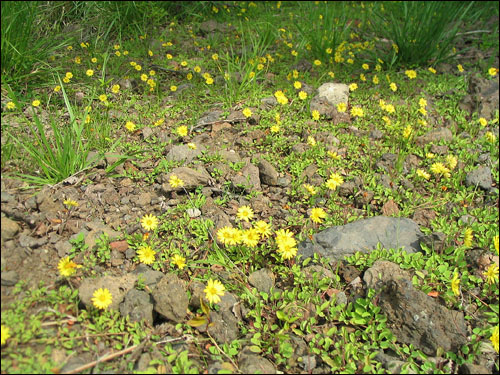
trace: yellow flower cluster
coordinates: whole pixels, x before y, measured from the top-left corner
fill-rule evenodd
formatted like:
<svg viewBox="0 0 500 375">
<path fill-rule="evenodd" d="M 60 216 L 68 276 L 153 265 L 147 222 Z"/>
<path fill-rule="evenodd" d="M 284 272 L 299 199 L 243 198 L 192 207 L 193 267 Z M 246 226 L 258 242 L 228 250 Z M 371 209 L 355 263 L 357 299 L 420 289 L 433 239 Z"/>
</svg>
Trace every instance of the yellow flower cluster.
<svg viewBox="0 0 500 375">
<path fill-rule="evenodd" d="M 285 95 L 281 90 L 279 90 L 275 92 L 274 95 L 279 103 L 283 105 L 287 104 L 288 103 L 288 99 Z"/>
</svg>

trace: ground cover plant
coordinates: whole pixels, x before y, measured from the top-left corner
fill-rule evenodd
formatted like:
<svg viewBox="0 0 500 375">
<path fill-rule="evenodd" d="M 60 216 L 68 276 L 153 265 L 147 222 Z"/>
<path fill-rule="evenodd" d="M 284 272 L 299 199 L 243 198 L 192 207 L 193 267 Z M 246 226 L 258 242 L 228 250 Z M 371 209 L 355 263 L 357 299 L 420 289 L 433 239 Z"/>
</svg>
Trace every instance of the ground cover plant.
<svg viewBox="0 0 500 375">
<path fill-rule="evenodd" d="M 499 371 L 498 102 L 498 2 L 279 2 L 6 2 L 2 2 L 2 258 L 1 373 L 65 372 L 174 373 L 455 373 Z M 345 232 L 358 228 L 350 240 L 357 248 L 333 254 L 329 242 L 341 243 L 338 227 Z M 400 246 L 412 230 L 419 238 Z M 334 100 L 323 91 L 338 88 Z"/>
</svg>

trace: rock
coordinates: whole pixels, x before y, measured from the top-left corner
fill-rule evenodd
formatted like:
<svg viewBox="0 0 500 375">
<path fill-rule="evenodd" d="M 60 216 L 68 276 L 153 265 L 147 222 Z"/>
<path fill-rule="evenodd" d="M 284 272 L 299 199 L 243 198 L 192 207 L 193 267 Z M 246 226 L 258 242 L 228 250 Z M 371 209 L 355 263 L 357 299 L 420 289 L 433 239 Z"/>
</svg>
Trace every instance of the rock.
<svg viewBox="0 0 500 375">
<path fill-rule="evenodd" d="M 247 163 L 240 172 L 231 179 L 232 187 L 236 190 L 242 190 L 249 193 L 253 190 L 260 191 L 261 189 L 259 173 L 259 168 L 254 165 L 250 163 Z"/>
<path fill-rule="evenodd" d="M 142 279 L 145 285 L 152 289 L 162 278 L 164 275 L 162 272 L 151 269 L 150 267 L 146 265 L 141 263 L 137 267 L 132 273 L 137 275 L 138 279 Z M 134 252 L 135 255 L 135 249 Z"/>
<path fill-rule="evenodd" d="M 154 300 L 154 310 L 167 319 L 178 323 L 183 322 L 187 313 L 187 310 L 189 302 L 185 287 L 182 281 L 174 274 L 168 274 L 163 276 L 152 291 L 152 295 Z"/>
<path fill-rule="evenodd" d="M 317 280 L 321 280 L 325 278 L 333 279 L 334 275 L 332 271 L 319 265 L 312 265 L 303 269 L 304 275 L 305 273 L 306 278 L 312 281 L 316 276 Z"/>
<path fill-rule="evenodd" d="M 191 168 L 183 167 L 178 168 L 174 168 L 169 174 L 163 174 L 160 178 L 161 183 L 162 181 L 161 189 L 163 193 L 167 194 L 173 191 L 182 191 L 184 187 L 184 189 L 189 190 L 193 190 L 200 186 L 207 186 L 213 184 L 213 180 L 208 173 L 203 167 L 198 167 L 196 170 Z M 176 176 L 184 182 L 184 186 L 182 187 L 179 186 L 174 188 L 169 184 L 169 180 L 172 175 Z"/>
<path fill-rule="evenodd" d="M 424 226 L 429 227 L 432 220 L 436 219 L 436 214 L 434 210 L 429 209 L 417 208 L 414 213 L 411 219 L 421 226 Z"/>
<path fill-rule="evenodd" d="M 275 285 L 275 275 L 269 270 L 264 268 L 257 271 L 252 272 L 248 277 L 248 282 L 253 286 L 260 292 L 269 293 L 271 288 Z"/>
<path fill-rule="evenodd" d="M 431 142 L 436 142 L 443 141 L 448 142 L 452 140 L 453 138 L 452 132 L 447 128 L 443 127 L 440 127 L 435 130 L 431 131 L 424 135 L 417 137 L 416 142 L 417 145 L 421 146 Z"/>
<path fill-rule="evenodd" d="M 261 159 L 258 164 L 259 173 L 261 182 L 267 185 L 271 185 L 276 186 L 278 183 L 278 178 L 279 176 L 277 171 L 272 164 L 268 161 L 264 159 Z"/>
<path fill-rule="evenodd" d="M 382 208 L 382 214 L 385 216 L 389 216 L 398 215 L 400 211 L 399 212 L 399 208 L 397 204 L 394 200 L 391 199 L 385 203 Z"/>
<path fill-rule="evenodd" d="M 200 118 L 197 122 L 197 127 L 201 127 L 206 125 L 207 124 L 215 122 L 220 120 L 223 114 L 223 111 L 218 110 L 214 110 L 216 111 L 205 112 Z"/>
<path fill-rule="evenodd" d="M 370 132 L 369 136 L 371 139 L 378 140 L 382 139 L 384 135 L 385 134 L 378 129 L 375 129 Z"/>
<path fill-rule="evenodd" d="M 2 241 L 5 241 L 14 238 L 15 236 L 19 231 L 20 230 L 20 226 L 14 221 L 6 217 L 1 217 L 1 229 L 0 227 Z"/>
<path fill-rule="evenodd" d="M 91 250 L 95 246 L 96 240 L 100 238 L 103 233 L 105 233 L 110 241 L 114 241 L 123 235 L 102 223 L 98 221 L 94 221 L 85 224 L 87 230 L 82 230 L 77 236 L 81 233 L 84 233 L 85 243 Z"/>
<path fill-rule="evenodd" d="M 318 95 L 312 98 L 310 104 L 310 108 L 311 114 L 315 110 L 319 112 L 319 114 L 327 119 L 333 119 L 333 124 L 337 125 L 341 123 L 350 123 L 350 115 L 346 112 L 338 112 L 336 106 L 332 104 L 324 97 Z"/>
<path fill-rule="evenodd" d="M 273 96 L 269 97 L 268 97 L 261 99 L 261 108 L 265 110 L 268 110 L 272 108 L 278 104 L 277 99 Z"/>
<path fill-rule="evenodd" d="M 14 196 L 4 191 L 1 191 L 1 203 L 14 203 Z"/>
<path fill-rule="evenodd" d="M 72 244 L 66 240 L 61 240 L 57 242 L 56 242 L 54 246 L 56 248 L 58 256 L 62 258 L 69 254 L 72 248 Z"/>
<path fill-rule="evenodd" d="M 200 216 L 201 215 L 201 211 L 197 208 L 190 208 L 186 210 L 187 213 L 190 218 L 195 218 Z"/>
<path fill-rule="evenodd" d="M 421 250 L 419 242 L 419 238 L 423 235 L 416 223 L 409 219 L 405 218 L 391 218 L 383 216 L 359 220 L 345 225 L 332 227 L 313 235 L 313 241 L 308 240 L 301 242 L 298 246 L 298 255 L 302 255 L 302 261 L 303 259 L 313 256 L 314 252 L 331 259 L 341 260 L 344 256 L 353 254 L 358 251 L 365 252 L 369 252 L 377 247 L 378 242 L 385 248 L 396 248 L 403 247 L 406 252 L 412 253 Z"/>
<path fill-rule="evenodd" d="M 349 89 L 348 85 L 340 83 L 333 83 L 329 82 L 321 85 L 318 89 L 318 97 L 325 97 L 332 106 L 336 106 L 341 103 L 345 103 L 347 105 L 349 98 Z"/>
<path fill-rule="evenodd" d="M 142 135 L 144 139 L 146 139 L 150 138 L 153 134 L 153 130 L 149 127 L 144 127 L 142 130 Z"/>
<path fill-rule="evenodd" d="M 495 118 L 495 113 L 499 108 L 499 80 L 498 76 L 493 79 L 486 79 L 477 75 L 470 77 L 469 82 L 468 95 L 465 96 L 459 104 L 460 108 L 471 113 L 476 112 L 478 113 L 478 117 L 483 117 L 489 120 Z"/>
<path fill-rule="evenodd" d="M 428 248 L 438 253 L 439 253 L 445 249 L 446 243 L 446 236 L 444 233 L 438 232 L 434 232 L 431 234 L 422 236 L 420 240 L 420 243 L 425 245 Z"/>
<path fill-rule="evenodd" d="M 123 317 L 129 316 L 131 322 L 138 322 L 144 319 L 152 326 L 153 324 L 153 304 L 149 293 L 135 289 L 131 289 L 125 296 L 124 300 L 120 305 L 120 312 Z"/>
<path fill-rule="evenodd" d="M 273 364 L 269 360 L 254 353 L 248 348 L 243 348 L 238 358 L 239 369 L 242 373 L 251 374 L 258 374 L 256 373 L 265 374 L 275 374 L 276 370 Z"/>
<path fill-rule="evenodd" d="M 301 59 L 299 62 L 291 67 L 292 70 L 296 70 L 300 72 L 302 71 L 303 72 L 310 71 L 312 68 L 312 63 L 305 59 Z"/>
<path fill-rule="evenodd" d="M 407 272 L 400 269 L 399 265 L 386 261 L 379 261 L 374 262 L 372 267 L 365 271 L 363 279 L 368 287 L 380 291 L 378 303 L 382 311 L 387 317 L 389 327 L 394 333 L 398 340 L 408 345 L 412 344 L 416 348 L 430 356 L 434 355 L 439 347 L 447 351 L 458 351 L 462 345 L 467 344 L 467 330 L 463 313 L 455 310 L 449 310 L 431 297 L 413 287 L 410 276 Z"/>
<path fill-rule="evenodd" d="M 120 305 L 129 290 L 133 289 L 138 276 L 131 274 L 127 274 L 122 276 L 104 276 L 99 278 L 93 279 L 88 278 L 84 279 L 78 289 L 81 302 L 86 305 L 87 308 L 91 308 L 93 304 L 91 300 L 95 291 L 101 288 L 107 288 L 110 292 L 112 296 L 112 302 L 108 309 L 119 310 Z"/>
<path fill-rule="evenodd" d="M 186 163 L 188 163 L 201 154 L 201 150 L 202 149 L 198 148 L 194 150 L 190 148 L 186 145 L 182 144 L 183 145 L 174 145 L 166 156 L 166 159 L 170 161 L 183 161 Z"/>
<path fill-rule="evenodd" d="M 37 238 L 32 237 L 24 234 L 23 232 L 19 237 L 19 244 L 23 247 L 31 248 L 32 249 L 40 247 L 44 245 L 48 242 L 48 238 L 47 237 Z"/>
<path fill-rule="evenodd" d="M 2 271 L 1 274 L 1 285 L 4 286 L 13 286 L 19 281 L 19 277 L 18 273 L 14 270 L 11 270 L 7 271 Z"/>
<path fill-rule="evenodd" d="M 131 193 L 130 200 L 131 202 L 140 207 L 146 207 L 150 205 L 152 198 L 152 194 L 149 192 L 143 192 L 138 195 L 132 194 Z"/>
<path fill-rule="evenodd" d="M 228 343 L 234 340 L 238 337 L 239 333 L 238 321 L 233 313 L 233 309 L 237 302 L 235 296 L 229 292 L 225 292 L 218 304 L 219 308 L 219 312 L 211 311 L 210 314 L 210 319 L 212 324 L 208 326 L 208 333 L 214 337 L 217 342 L 222 343 Z"/>
<path fill-rule="evenodd" d="M 474 186 L 474 187 L 478 186 L 482 189 L 488 191 L 492 188 L 492 184 L 491 169 L 488 167 L 480 166 L 467 174 L 465 181 L 467 186 Z"/>
<path fill-rule="evenodd" d="M 460 374 L 491 374 L 492 372 L 487 368 L 481 365 L 474 364 L 468 363 L 464 363 L 459 367 L 458 372 Z"/>
<path fill-rule="evenodd" d="M 109 244 L 111 249 L 117 251 L 121 252 L 125 252 L 129 247 L 128 241 L 126 240 L 123 240 L 119 241 L 113 241 Z"/>
</svg>

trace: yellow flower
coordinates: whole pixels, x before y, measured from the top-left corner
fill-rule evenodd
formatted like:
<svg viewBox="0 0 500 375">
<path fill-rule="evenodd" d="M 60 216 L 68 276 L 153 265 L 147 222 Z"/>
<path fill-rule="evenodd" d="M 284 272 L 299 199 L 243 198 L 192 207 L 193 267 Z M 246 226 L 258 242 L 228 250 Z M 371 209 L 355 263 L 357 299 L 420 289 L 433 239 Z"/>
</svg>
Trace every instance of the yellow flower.
<svg viewBox="0 0 500 375">
<path fill-rule="evenodd" d="M 112 92 L 116 94 L 118 93 L 120 89 L 120 85 L 118 84 L 116 84 L 112 86 Z"/>
<path fill-rule="evenodd" d="M 236 215 L 238 219 L 243 220 L 249 222 L 249 220 L 253 218 L 254 214 L 253 209 L 248 206 L 240 206 L 237 211 L 237 215 Z"/>
<path fill-rule="evenodd" d="M 416 172 L 418 176 L 427 180 L 429 180 L 431 176 L 430 175 L 430 174 L 425 171 L 421 169 L 418 169 Z"/>
<path fill-rule="evenodd" d="M 252 116 L 252 110 L 251 112 L 250 108 L 245 108 L 242 112 L 245 117 L 248 118 Z"/>
<path fill-rule="evenodd" d="M 278 125 L 274 125 L 270 127 L 270 130 L 272 133 L 276 133 L 280 131 L 280 126 Z"/>
<path fill-rule="evenodd" d="M 154 55 L 152 51 L 150 50 L 148 50 L 148 55 L 151 57 Z"/>
<path fill-rule="evenodd" d="M 355 83 L 353 83 L 349 85 L 349 90 L 351 91 L 355 91 L 358 87 L 359 86 Z"/>
<path fill-rule="evenodd" d="M 213 84 L 214 81 L 212 77 L 208 77 L 205 82 L 207 82 L 205 83 L 209 85 Z"/>
<path fill-rule="evenodd" d="M 99 97 L 99 100 L 102 102 L 106 102 L 107 100 L 107 95 L 103 94 L 102 93 Z"/>
<path fill-rule="evenodd" d="M 384 106 L 385 111 L 386 111 L 391 114 L 394 113 L 395 113 L 395 108 L 392 104 L 388 104 Z"/>
<path fill-rule="evenodd" d="M 171 87 L 170 85 L 170 89 L 173 93 L 174 92 L 177 90 L 177 86 L 173 85 Z"/>
<path fill-rule="evenodd" d="M 125 126 L 128 131 L 132 132 L 134 131 L 136 126 L 135 125 L 132 121 L 127 121 L 125 125 Z"/>
<path fill-rule="evenodd" d="M 142 69 L 141 65 L 137 64 L 133 67 L 138 71 L 141 71 Z"/>
<path fill-rule="evenodd" d="M 493 330 L 493 332 L 490 338 L 490 340 L 496 352 L 499 353 L 499 327 L 497 324 L 496 326 Z"/>
<path fill-rule="evenodd" d="M 333 51 L 332 48 L 328 48 L 325 50 L 327 54 L 332 54 Z"/>
<path fill-rule="evenodd" d="M 299 77 L 299 73 L 298 71 L 294 69 L 292 72 L 292 75 L 294 79 L 297 79 Z"/>
<path fill-rule="evenodd" d="M 354 64 L 354 60 L 352 58 L 348 58 L 347 61 L 347 63 L 352 64 Z"/>
<path fill-rule="evenodd" d="M 328 189 L 329 188 L 331 190 L 335 190 L 336 188 L 344 183 L 344 181 L 343 179 L 339 174 L 335 173 L 336 174 L 331 174 L 330 178 L 325 183 Z"/>
<path fill-rule="evenodd" d="M 215 61 L 219 59 L 217 58 L 219 58 L 217 53 L 215 53 L 212 55 L 212 59 Z"/>
<path fill-rule="evenodd" d="M 217 280 L 209 279 L 207 283 L 207 287 L 204 290 L 206 298 L 210 303 L 217 303 L 221 301 L 220 296 L 224 296 L 225 292 L 225 288 L 221 282 Z"/>
<path fill-rule="evenodd" d="M 271 225 L 262 220 L 260 220 L 254 223 L 254 228 L 257 232 L 262 238 L 268 238 L 271 233 Z"/>
<path fill-rule="evenodd" d="M 485 118 L 481 117 L 480 119 L 479 117 L 479 121 L 480 125 L 484 127 L 487 126 L 488 122 Z"/>
<path fill-rule="evenodd" d="M 496 136 L 491 132 L 489 131 L 485 133 L 485 136 L 488 141 L 488 142 L 493 143 L 496 141 Z"/>
<path fill-rule="evenodd" d="M 278 251 L 283 259 L 290 259 L 294 257 L 297 253 L 296 240 L 292 237 L 293 235 L 290 231 L 291 236 L 284 234 L 279 233 L 277 232 L 276 242 L 278 246 Z"/>
<path fill-rule="evenodd" d="M 143 73 L 140 77 L 143 82 L 146 82 L 148 79 L 149 78 L 148 75 Z"/>
<path fill-rule="evenodd" d="M 309 136 L 308 135 L 307 142 L 310 146 L 315 146 L 316 144 L 316 140 L 313 138 L 315 137 Z"/>
<path fill-rule="evenodd" d="M 408 77 L 409 79 L 413 79 L 416 78 L 417 74 L 414 70 L 406 70 L 405 73 Z"/>
<path fill-rule="evenodd" d="M 65 77 L 69 79 L 73 78 L 73 74 L 70 72 L 66 72 Z"/>
<path fill-rule="evenodd" d="M 498 255 L 499 253 L 499 237 L 497 234 L 493 239 L 494 247 L 497 253 Z"/>
<path fill-rule="evenodd" d="M 121 55 L 121 52 L 119 51 L 115 51 L 115 55 L 118 57 L 122 56 Z"/>
<path fill-rule="evenodd" d="M 424 107 L 424 109 L 427 105 L 427 101 L 423 98 L 420 98 L 419 101 L 419 105 L 420 107 Z"/>
<path fill-rule="evenodd" d="M 59 92 L 61 90 L 61 86 L 59 85 L 58 85 L 54 87 L 54 92 Z"/>
<path fill-rule="evenodd" d="M 464 233 L 464 238 L 463 245 L 467 247 L 471 247 L 472 246 L 473 238 L 473 233 L 472 229 L 468 228 L 467 228 Z"/>
<path fill-rule="evenodd" d="M 260 63 L 257 65 L 257 70 L 261 70 L 264 69 L 264 65 Z"/>
<path fill-rule="evenodd" d="M 78 202 L 75 201 L 70 199 L 66 199 L 68 200 L 64 200 L 63 204 L 67 206 L 69 207 L 67 208 L 73 207 L 71 206 L 77 207 L 79 205 Z"/>
<path fill-rule="evenodd" d="M 321 61 L 316 59 L 313 63 L 315 64 L 313 65 L 320 66 L 321 65 Z"/>
<path fill-rule="evenodd" d="M 331 78 L 334 78 L 335 77 L 335 73 L 331 71 L 329 71 L 328 74 Z"/>
<path fill-rule="evenodd" d="M 97 58 L 93 57 L 91 60 L 92 63 L 97 63 L 98 59 L 97 61 Z"/>
<path fill-rule="evenodd" d="M 6 104 L 6 108 L 9 110 L 12 110 L 16 108 L 15 102 L 14 104 L 12 101 L 10 101 Z"/>
<path fill-rule="evenodd" d="M 457 68 L 459 71 L 460 72 L 464 72 L 464 69 L 462 65 L 460 63 L 459 65 L 458 63 Z"/>
<path fill-rule="evenodd" d="M 397 87 L 396 83 L 392 82 L 391 84 L 390 82 L 390 89 L 395 92 L 396 90 L 397 92 Z"/>
<path fill-rule="evenodd" d="M 491 264 L 487 270 L 483 273 L 486 278 L 486 281 L 490 284 L 496 283 L 496 282 L 498 279 L 499 271 L 499 267 L 494 263 L 492 264 Z"/>
<path fill-rule="evenodd" d="M 325 211 L 321 208 L 312 208 L 310 216 L 311 220 L 317 223 L 321 223 L 322 221 L 322 219 L 326 218 L 327 215 Z"/>
<path fill-rule="evenodd" d="M 460 286 L 460 280 L 457 273 L 455 273 L 453 278 L 451 282 L 451 288 L 454 294 L 458 296 L 460 293 L 459 284 Z"/>
<path fill-rule="evenodd" d="M 188 130 L 187 126 L 183 125 L 178 127 L 177 126 L 176 132 L 179 136 L 183 137 L 187 136 L 188 132 Z"/>
<path fill-rule="evenodd" d="M 319 111 L 315 110 L 313 110 L 312 113 L 312 118 L 316 121 L 318 121 L 320 119 L 320 115 Z"/>
<path fill-rule="evenodd" d="M 190 142 L 190 143 L 187 144 L 187 145 L 190 149 L 195 150 L 197 149 L 197 147 L 195 143 Z"/>
<path fill-rule="evenodd" d="M 93 298 L 91 299 L 95 307 L 99 309 L 106 309 L 112 302 L 112 295 L 108 289 L 106 288 L 101 288 L 96 290 L 93 294 Z"/>
<path fill-rule="evenodd" d="M 374 84 L 378 84 L 379 83 L 379 79 L 377 75 L 374 75 L 372 80 Z"/>
<path fill-rule="evenodd" d="M 189 72 L 186 76 L 187 80 L 192 80 L 193 76 L 191 72 Z"/>
<path fill-rule="evenodd" d="M 192 69 L 197 73 L 200 73 L 201 71 L 201 67 L 197 65 Z"/>
<path fill-rule="evenodd" d="M 81 64 L 81 59 L 78 55 L 74 60 L 76 64 Z"/>
<path fill-rule="evenodd" d="M 364 117 L 364 112 L 362 108 L 354 106 L 351 110 L 351 115 L 355 117 Z"/>
<path fill-rule="evenodd" d="M 180 255 L 179 254 L 175 254 L 172 258 L 173 263 L 180 269 L 182 270 L 186 265 L 186 259 Z"/>
<path fill-rule="evenodd" d="M 365 63 L 363 65 L 362 63 L 362 68 L 365 70 L 369 70 L 369 65 Z"/>
<path fill-rule="evenodd" d="M 151 247 L 149 246 L 143 246 L 138 249 L 137 254 L 139 258 L 140 261 L 145 264 L 152 264 L 155 260 L 155 253 Z"/>
<path fill-rule="evenodd" d="M 494 76 L 498 73 L 498 69 L 493 67 L 489 68 L 488 72 L 490 76 Z M 497 344 L 498 342 L 498 328 L 497 330 Z M 497 345 L 497 353 L 498 351 L 498 343 Z"/>
<path fill-rule="evenodd" d="M 0 328 L 1 332 L 1 345 L 3 346 L 10 337 L 11 337 L 10 332 L 10 328 L 3 325 L 2 324 Z"/>
<path fill-rule="evenodd" d="M 428 71 L 434 74 L 436 74 L 436 70 L 432 67 L 430 67 L 429 66 Z"/>
<path fill-rule="evenodd" d="M 338 152 L 332 151 L 331 150 L 327 152 L 328 156 L 335 160 L 340 160 L 341 158 L 341 156 L 336 153 Z"/>
<path fill-rule="evenodd" d="M 64 277 L 68 277 L 75 273 L 75 269 L 80 267 L 82 266 L 79 266 L 71 260 L 70 260 L 69 256 L 66 256 L 59 261 L 58 265 L 59 273 Z"/>
<path fill-rule="evenodd" d="M 456 157 L 452 155 L 447 155 L 446 160 L 446 162 L 450 169 L 453 170 L 457 165 L 458 161 Z"/>
<path fill-rule="evenodd" d="M 304 91 L 300 91 L 298 95 L 301 100 L 305 100 L 307 97 L 307 93 Z"/>
<path fill-rule="evenodd" d="M 440 162 L 435 162 L 437 163 L 433 163 L 430 168 L 431 172 L 436 175 L 442 175 L 449 178 L 450 173 L 448 173 L 451 171 Z"/>
<path fill-rule="evenodd" d="M 315 195 L 317 192 L 318 191 L 314 188 L 315 187 L 309 184 L 303 184 L 303 187 L 310 193 L 308 194 Z"/>
<path fill-rule="evenodd" d="M 93 76 L 94 72 L 92 69 L 89 69 L 86 71 L 86 75 L 90 77 Z"/>
<path fill-rule="evenodd" d="M 41 106 L 40 105 L 40 100 L 35 100 L 32 102 L 32 106 L 37 107 Z"/>
<path fill-rule="evenodd" d="M 426 152 L 426 157 L 427 159 L 431 159 L 435 158 L 435 154 L 430 152 L 428 152 L 427 154 Z"/>
<path fill-rule="evenodd" d="M 258 243 L 260 239 L 260 235 L 257 229 L 253 228 L 243 231 L 242 232 L 242 241 L 245 245 L 253 248 L 253 247 L 257 246 Z"/>
<path fill-rule="evenodd" d="M 403 132 L 403 137 L 406 139 L 410 137 L 413 131 L 412 127 L 410 126 L 412 125 L 407 125 Z"/>
<path fill-rule="evenodd" d="M 302 85 L 300 81 L 295 81 L 294 84 L 293 83 L 295 89 L 299 89 L 303 86 Z"/>
<path fill-rule="evenodd" d="M 169 183 L 172 188 L 182 187 L 184 185 L 184 181 L 179 178 L 175 175 L 171 175 L 169 179 Z"/>
<path fill-rule="evenodd" d="M 347 106 L 346 103 L 342 102 L 342 103 L 337 104 L 337 110 L 339 113 L 343 113 L 344 112 L 347 110 Z"/>
<path fill-rule="evenodd" d="M 364 74 L 362 72 L 360 75 L 360 80 L 362 81 L 366 81 L 366 78 Z"/>
<path fill-rule="evenodd" d="M 141 224 L 144 229 L 148 231 L 152 231 L 156 229 L 158 225 L 158 218 L 155 216 L 151 214 L 147 215 L 144 215 L 141 220 Z"/>
</svg>

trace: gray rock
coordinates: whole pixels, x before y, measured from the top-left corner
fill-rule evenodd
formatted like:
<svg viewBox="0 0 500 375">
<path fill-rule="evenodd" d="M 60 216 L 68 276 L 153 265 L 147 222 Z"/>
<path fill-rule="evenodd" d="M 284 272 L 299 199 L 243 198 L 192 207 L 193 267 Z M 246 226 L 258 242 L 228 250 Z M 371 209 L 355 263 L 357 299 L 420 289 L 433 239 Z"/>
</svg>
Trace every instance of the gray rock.
<svg viewBox="0 0 500 375">
<path fill-rule="evenodd" d="M 380 292 L 378 305 L 387 317 L 390 328 L 402 343 L 413 345 L 428 355 L 434 355 L 439 347 L 447 351 L 457 351 L 463 345 L 467 343 L 467 330 L 464 317 L 462 312 L 448 309 L 425 293 L 414 288 L 409 273 L 400 269 L 399 265 L 391 262 L 378 260 L 374 263 L 372 267 L 365 271 L 364 280 L 367 286 Z"/>
<path fill-rule="evenodd" d="M 259 168 L 254 165 L 250 163 L 247 163 L 240 172 L 231 179 L 232 187 L 236 190 L 242 190 L 249 193 L 253 190 L 261 191 L 259 172 Z"/>
<path fill-rule="evenodd" d="M 378 216 L 353 222 L 345 225 L 332 227 L 313 235 L 313 241 L 308 240 L 301 242 L 298 246 L 298 255 L 302 255 L 302 261 L 303 259 L 313 256 L 314 252 L 331 259 L 342 260 L 344 256 L 351 255 L 358 251 L 365 252 L 369 252 L 377 247 L 378 242 L 385 248 L 396 248 L 403 247 L 406 252 L 412 253 L 421 250 L 419 242 L 419 238 L 423 235 L 416 223 L 409 219 L 405 218 L 395 218 L 382 216 Z"/>
<path fill-rule="evenodd" d="M 14 201 L 14 196 L 4 191 L 2 191 L 1 194 L 1 203 L 13 203 Z"/>
<path fill-rule="evenodd" d="M 459 104 L 460 108 L 471 113 L 478 112 L 478 117 L 483 117 L 489 120 L 495 117 L 495 113 L 499 108 L 499 79 L 497 75 L 494 80 L 482 78 L 478 75 L 470 76 L 468 93 Z"/>
<path fill-rule="evenodd" d="M 384 133 L 377 129 L 375 129 L 371 131 L 369 135 L 370 138 L 376 140 L 382 139 L 384 135 Z"/>
<path fill-rule="evenodd" d="M 258 166 L 260 177 L 261 182 L 267 185 L 273 185 L 273 186 L 277 185 L 278 179 L 278 173 L 274 166 L 268 161 L 264 159 L 261 159 L 258 164 Z"/>
<path fill-rule="evenodd" d="M 278 104 L 277 99 L 273 96 L 269 97 L 268 97 L 261 99 L 261 108 L 267 110 L 268 110 L 272 108 Z"/>
<path fill-rule="evenodd" d="M 201 154 L 201 150 L 198 148 L 194 150 L 190 148 L 186 145 L 182 144 L 183 145 L 174 145 L 166 156 L 166 159 L 170 161 L 183 161 L 186 163 L 190 162 L 199 155 Z"/>
<path fill-rule="evenodd" d="M 146 292 L 135 289 L 131 289 L 125 296 L 124 300 L 120 305 L 120 312 L 123 317 L 129 316 L 131 322 L 138 322 L 143 320 L 143 319 L 151 325 L 153 324 L 153 304 L 150 295 Z"/>
<path fill-rule="evenodd" d="M 478 186 L 482 189 L 488 191 L 492 188 L 492 182 L 491 171 L 489 167 L 481 166 L 469 172 L 466 176 L 466 186 L 474 186 L 474 187 Z"/>
<path fill-rule="evenodd" d="M 136 205 L 140 207 L 145 207 L 150 205 L 152 198 L 152 194 L 148 192 L 143 192 L 137 195 L 133 194 L 130 197 L 130 201 Z"/>
<path fill-rule="evenodd" d="M 149 288 L 153 288 L 161 279 L 164 275 L 162 272 L 151 269 L 150 267 L 146 265 L 141 263 L 137 267 L 132 273 L 138 275 L 138 278 L 141 277 L 145 285 L 149 287 Z M 135 254 L 135 250 L 133 250 L 134 252 L 134 256 Z"/>
<path fill-rule="evenodd" d="M 250 285 L 254 286 L 260 292 L 269 293 L 271 288 L 275 285 L 275 277 L 273 273 L 268 269 L 263 268 L 257 271 L 252 272 L 248 277 L 248 282 L 249 280 Z"/>
<path fill-rule="evenodd" d="M 435 130 L 431 131 L 424 135 L 417 137 L 416 141 L 417 145 L 424 145 L 431 142 L 436 142 L 443 141 L 448 142 L 452 140 L 453 138 L 452 132 L 447 128 L 443 127 L 440 127 Z"/>
<path fill-rule="evenodd" d="M 275 374 L 276 370 L 273 364 L 269 360 L 254 353 L 245 347 L 241 352 L 238 359 L 239 365 L 239 369 L 242 373 L 251 374 Z"/>
<path fill-rule="evenodd" d="M 190 208 L 186 210 L 187 213 L 190 218 L 195 218 L 200 216 L 201 215 L 201 211 L 197 208 Z"/>
<path fill-rule="evenodd" d="M 3 240 L 4 241 L 14 238 L 17 233 L 19 232 L 20 228 L 20 226 L 14 221 L 6 217 L 1 217 L 1 229 L 0 227 L 2 241 Z"/>
<path fill-rule="evenodd" d="M 114 230 L 108 226 L 98 221 L 95 221 L 84 224 L 87 227 L 74 236 L 78 236 L 80 233 L 84 233 L 85 243 L 91 250 L 95 246 L 96 240 L 100 238 L 103 233 L 107 235 L 110 241 L 116 240 L 123 235 L 121 233 Z"/>
<path fill-rule="evenodd" d="M 154 310 L 167 319 L 171 320 L 178 323 L 183 321 L 186 315 L 189 302 L 185 287 L 181 279 L 180 279 L 174 274 L 168 274 L 163 276 L 152 291 L 152 295 L 154 300 Z"/>
<path fill-rule="evenodd" d="M 219 155 L 225 159 L 226 160 L 233 163 L 237 163 L 241 162 L 241 158 L 238 152 L 237 152 L 233 150 L 223 150 L 219 152 Z"/>
<path fill-rule="evenodd" d="M 349 99 L 349 86 L 345 84 L 339 83 L 333 83 L 329 82 L 321 85 L 318 89 L 318 97 L 325 97 L 329 103 L 333 106 L 343 103 L 347 104 Z"/>
<path fill-rule="evenodd" d="M 19 276 L 17 272 L 14 270 L 10 270 L 8 271 L 2 271 L 1 274 L 1 285 L 4 286 L 12 286 L 16 284 L 19 280 Z"/>
<path fill-rule="evenodd" d="M 32 248 L 37 248 L 44 245 L 48 242 L 48 238 L 46 237 L 36 238 L 26 235 L 22 233 L 19 237 L 19 242 L 22 247 Z"/>
<path fill-rule="evenodd" d="M 64 257 L 69 254 L 70 250 L 72 249 L 72 245 L 66 240 L 59 240 L 61 241 L 56 242 L 54 246 L 56 249 L 59 257 Z"/>
<path fill-rule="evenodd" d="M 221 309 L 221 312 L 211 311 L 210 314 L 210 319 L 211 323 L 208 328 L 208 332 L 218 343 L 222 344 L 231 342 L 237 338 L 239 333 L 238 322 L 233 313 L 229 310 Z"/>
<path fill-rule="evenodd" d="M 142 130 L 142 135 L 144 139 L 146 139 L 150 138 L 153 134 L 153 130 L 149 127 L 144 127 Z"/>
<path fill-rule="evenodd" d="M 200 127 L 210 123 L 212 123 L 221 119 L 223 114 L 223 111 L 217 110 L 213 111 L 212 111 L 204 113 L 201 118 L 197 121 L 197 127 Z"/>
<path fill-rule="evenodd" d="M 491 374 L 492 372 L 487 368 L 481 365 L 467 363 L 463 363 L 459 368 L 458 373 L 461 374 Z"/>
<path fill-rule="evenodd" d="M 425 244 L 429 249 L 434 250 L 434 251 L 439 253 L 444 250 L 444 249 L 446 245 L 446 236 L 444 233 L 440 232 L 434 232 L 430 234 L 422 236 L 420 240 L 420 244 Z"/>
<path fill-rule="evenodd" d="M 122 302 L 125 296 L 134 286 L 138 276 L 131 274 L 127 274 L 122 276 L 105 276 L 95 279 L 85 278 L 78 289 L 79 293 L 79 297 L 83 304 L 85 304 L 87 308 L 91 308 L 93 306 L 92 302 L 93 294 L 97 289 L 103 288 L 107 288 L 110 292 L 112 296 L 112 303 L 107 309 L 118 310 L 121 302 Z"/>
</svg>

